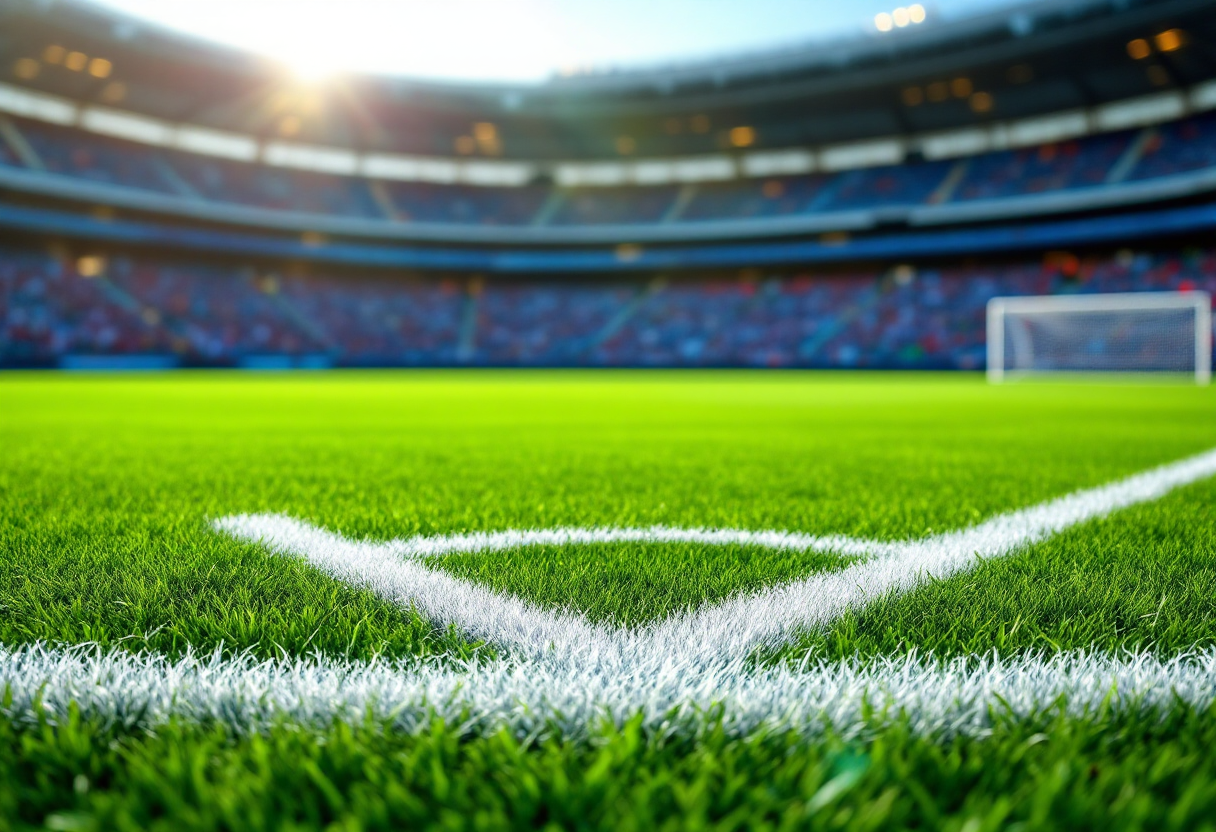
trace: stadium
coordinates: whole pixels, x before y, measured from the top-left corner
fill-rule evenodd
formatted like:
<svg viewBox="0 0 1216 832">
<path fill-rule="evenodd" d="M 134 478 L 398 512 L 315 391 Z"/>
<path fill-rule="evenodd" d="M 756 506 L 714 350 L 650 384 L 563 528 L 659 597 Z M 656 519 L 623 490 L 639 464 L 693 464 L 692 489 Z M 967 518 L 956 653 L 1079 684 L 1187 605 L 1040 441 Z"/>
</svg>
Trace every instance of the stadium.
<svg viewBox="0 0 1216 832">
<path fill-rule="evenodd" d="M 265 56 L 82 0 L 0 0 L 0 830 L 485 828 L 1208 829 L 1216 810 L 1216 422 L 1213 418 L 1211 312 L 1216 286 L 1216 20 L 1210 0 L 1062 0 L 998 3 L 955 16 L 918 4 L 877 13 L 862 31 L 718 56 L 557 73 L 542 82 L 447 80 L 358 71 L 308 78 Z"/>
</svg>

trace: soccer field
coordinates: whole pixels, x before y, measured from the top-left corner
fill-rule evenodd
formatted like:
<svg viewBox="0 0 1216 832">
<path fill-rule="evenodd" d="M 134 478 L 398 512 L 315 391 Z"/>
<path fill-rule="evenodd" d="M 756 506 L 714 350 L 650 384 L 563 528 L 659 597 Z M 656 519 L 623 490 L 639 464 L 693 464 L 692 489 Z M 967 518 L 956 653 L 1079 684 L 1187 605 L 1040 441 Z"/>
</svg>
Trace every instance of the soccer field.
<svg viewBox="0 0 1216 832">
<path fill-rule="evenodd" d="M 1019 384 L 993 387 L 970 375 L 596 372 L 379 372 L 318 374 L 0 375 L 0 829 L 226 829 L 461 827 L 942 829 L 1216 827 L 1216 455 L 1216 390 L 1179 385 Z"/>
</svg>

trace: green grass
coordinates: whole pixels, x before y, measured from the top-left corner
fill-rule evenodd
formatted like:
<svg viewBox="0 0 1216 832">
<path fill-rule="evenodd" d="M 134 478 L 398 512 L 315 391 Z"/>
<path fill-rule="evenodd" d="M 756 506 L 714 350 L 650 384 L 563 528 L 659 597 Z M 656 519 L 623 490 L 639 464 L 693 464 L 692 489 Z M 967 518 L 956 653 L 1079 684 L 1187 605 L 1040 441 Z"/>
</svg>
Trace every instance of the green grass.
<svg viewBox="0 0 1216 832">
<path fill-rule="evenodd" d="M 924 740 L 897 724 L 865 742 L 830 735 L 813 742 L 789 733 L 732 739 L 710 723 L 698 738 L 649 737 L 634 724 L 599 732 L 592 743 L 522 742 L 505 733 L 469 739 L 438 723 L 419 736 L 388 733 L 375 724 L 336 727 L 317 736 L 285 726 L 255 736 L 235 737 L 218 728 L 172 725 L 149 735 L 122 735 L 84 721 L 16 730 L 0 721 L 0 827 L 73 830 L 478 829 L 553 829 L 884 830 L 908 828 L 954 830 L 1211 830 L 1216 812 L 1216 714 L 1178 709 L 1162 719 L 1076 720 L 1049 714 L 1032 723 L 1000 721 L 985 740 Z"/>
<path fill-rule="evenodd" d="M 1180 490 L 1155 503 L 1132 507 L 1112 518 L 1079 526 L 1018 556 L 986 562 L 973 571 L 898 598 L 885 599 L 861 612 L 846 616 L 825 632 L 810 634 L 789 652 L 829 657 L 897 654 L 911 647 L 945 656 L 1081 649 L 1096 646 L 1106 650 L 1150 650 L 1166 656 L 1194 648 L 1216 645 L 1216 481 L 1208 480 Z"/>
<path fill-rule="evenodd" d="M 811 552 L 776 552 L 756 547 L 734 545 L 717 547 L 685 543 L 653 544 L 615 544 L 540 546 L 486 553 L 448 555 L 435 561 L 435 565 L 452 574 L 484 584 L 500 591 L 521 595 L 552 608 L 570 608 L 595 621 L 627 626 L 653 621 L 675 611 L 695 609 L 706 602 L 846 565 L 854 559 Z"/>
<path fill-rule="evenodd" d="M 967 376 L 708 373 L 387 373 L 265 376 L 216 373 L 129 377 L 4 374 L 0 384 L 0 643 L 84 642 L 177 654 L 188 648 L 355 657 L 468 654 L 477 645 L 301 564 L 209 532 L 207 519 L 238 512 L 281 511 L 359 538 L 566 525 L 672 525 L 771 528 L 902 540 L 943 531 L 1216 446 L 1216 391 L 1182 386 L 1014 385 L 994 388 Z M 885 828 L 913 824 L 979 829 L 1003 825 L 1192 828 L 1212 804 L 1210 765 L 1195 750 L 1216 737 L 1211 714 L 1189 714 L 1157 727 L 1068 723 L 1052 727 L 1050 743 L 1031 744 L 1015 724 L 1000 738 L 943 745 L 891 731 L 863 743 L 797 741 L 788 737 L 680 742 L 606 735 L 598 743 L 516 747 L 507 738 L 458 739 L 450 729 L 422 739 L 334 728 L 320 744 L 285 727 L 265 737 L 230 737 L 217 728 L 178 726 L 155 734 L 112 737 L 100 726 L 28 728 L 1 721 L 0 823 L 38 823 L 54 812 L 85 812 L 102 828 L 251 828 L 423 818 L 440 823 L 484 815 L 488 827 L 545 821 L 596 828 L 644 827 L 678 819 L 834 828 Z M 884 600 L 791 647 L 792 654 L 842 657 L 901 653 L 913 647 L 946 656 L 998 651 L 1145 648 L 1167 654 L 1216 641 L 1216 484 L 1206 481 L 903 597 Z M 439 567 L 543 604 L 577 609 L 599 620 L 635 623 L 840 564 L 834 557 L 683 545 L 555 547 L 441 558 Z M 806 812 L 844 754 L 870 759 L 864 777 L 828 807 Z M 82 794 L 71 789 L 79 772 L 93 784 Z"/>
<path fill-rule="evenodd" d="M 1213 391 L 1178 387 L 987 387 L 978 378 L 717 374 L 384 374 L 311 376 L 182 375 L 142 377 L 2 376 L 0 477 L 0 642 L 91 641 L 171 652 L 220 645 L 270 655 L 316 651 L 358 657 L 453 650 L 458 640 L 364 592 L 346 588 L 302 565 L 213 534 L 207 518 L 248 511 L 282 511 L 354 536 L 388 537 L 464 530 L 609 524 L 773 528 L 901 539 L 972 524 L 986 516 L 1115 478 L 1216 445 Z M 629 564 L 626 549 L 529 552 L 527 557 L 449 558 L 444 567 L 550 603 L 564 596 L 572 608 L 637 620 L 828 565 L 825 560 L 753 551 L 745 564 L 706 547 L 641 547 Z M 577 564 L 578 580 L 556 565 L 555 554 Z"/>
</svg>

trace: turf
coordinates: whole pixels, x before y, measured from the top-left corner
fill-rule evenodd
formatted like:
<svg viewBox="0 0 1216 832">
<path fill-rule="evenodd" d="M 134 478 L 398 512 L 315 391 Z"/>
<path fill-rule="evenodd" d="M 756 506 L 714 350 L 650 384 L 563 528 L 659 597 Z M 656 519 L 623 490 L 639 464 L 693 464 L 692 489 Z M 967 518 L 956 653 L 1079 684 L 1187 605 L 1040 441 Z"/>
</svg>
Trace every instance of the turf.
<svg viewBox="0 0 1216 832">
<path fill-rule="evenodd" d="M 465 530 L 612 524 L 771 528 L 901 539 L 972 524 L 986 516 L 1118 477 L 1216 445 L 1211 392 L 1183 387 L 989 387 L 972 378 L 717 374 L 469 374 L 418 373 L 284 377 L 213 375 L 122 378 L 4 376 L 0 442 L 9 450 L 0 466 L 0 570 L 0 642 L 92 641 L 165 651 L 224 646 L 268 656 L 314 650 L 351 657 L 453 650 L 457 641 L 411 615 L 295 563 L 211 533 L 206 519 L 236 512 L 275 511 L 310 519 L 349 535 L 380 538 Z M 492 584 L 551 602 L 561 589 L 572 608 L 636 618 L 652 616 L 752 585 L 771 569 L 774 579 L 824 566 L 824 561 L 756 553 L 748 569 L 698 585 L 679 569 L 695 553 L 644 548 L 623 577 L 622 560 L 569 549 L 562 556 L 579 560 L 585 580 L 552 582 L 553 560 L 497 558 Z M 605 607 L 605 587 L 628 599 L 622 580 L 649 584 L 654 608 Z M 471 575 L 484 571 L 466 559 L 452 559 L 448 568 Z"/>
<path fill-rule="evenodd" d="M 899 540 L 944 531 L 1216 446 L 1215 391 L 1182 386 L 1016 385 L 992 388 L 968 376 L 709 373 L 391 373 L 267 376 L 214 373 L 131 377 L 0 374 L 0 643 L 81 642 L 175 654 L 191 649 L 344 656 L 469 655 L 478 645 L 302 564 L 210 532 L 207 519 L 239 512 L 280 511 L 358 538 L 572 525 L 666 525 L 771 528 Z M 223 736 L 220 728 L 181 726 L 149 736 L 110 737 L 100 725 L 34 729 L 0 721 L 9 766 L 0 817 L 32 823 L 59 812 L 54 823 L 212 828 L 367 823 L 394 817 L 454 824 L 483 810 L 486 827 L 538 822 L 621 828 L 673 821 L 860 828 L 914 824 L 985 829 L 1018 820 L 1037 825 L 1192 827 L 1211 804 L 1211 770 L 1188 754 L 1213 730 L 1210 715 L 1189 713 L 1146 734 L 1143 766 L 1132 727 L 1071 724 L 1052 728 L 1052 743 L 1032 744 L 1011 724 L 1008 739 L 942 745 L 892 732 L 848 749 L 850 755 L 908 754 L 904 763 L 867 768 L 867 791 L 851 790 L 807 815 L 846 742 L 777 738 L 665 744 L 606 735 L 600 745 L 513 746 L 507 739 L 459 739 L 454 729 L 437 729 L 434 743 L 455 742 L 458 765 L 434 767 L 397 803 L 371 792 L 428 758 L 424 740 L 366 731 L 326 738 L 313 759 L 296 748 L 316 741 L 284 732 L 261 738 Z M 1168 654 L 1216 642 L 1216 487 L 1210 481 L 1080 528 L 969 573 L 878 604 L 805 637 L 788 655 L 843 657 L 931 650 L 938 656 L 1134 646 Z M 683 545 L 553 547 L 439 559 L 441 568 L 549 606 L 577 609 L 599 620 L 636 624 L 746 590 L 841 565 L 833 556 Z M 72 790 L 76 771 L 94 779 L 86 794 Z M 1051 801 L 1075 804 L 1075 818 Z M 1168 787 L 1152 778 L 1174 771 Z"/>
<path fill-rule="evenodd" d="M 19 825 L 65 830 L 326 829 L 773 829 L 884 830 L 893 829 L 996 830 L 1001 829 L 1210 830 L 1216 811 L 1216 763 L 1209 751 L 1216 738 L 1216 714 L 1178 710 L 1165 720 L 1079 721 L 1048 714 L 1033 724 L 1000 722 L 984 742 L 925 740 L 897 726 L 866 742 L 829 735 L 812 744 L 793 734 L 760 735 L 738 741 L 709 725 L 701 736 L 685 740 L 647 736 L 634 724 L 601 732 L 593 744 L 525 743 L 504 733 L 469 740 L 438 722 L 420 736 L 387 733 L 374 724 L 335 728 L 318 738 L 287 727 L 237 739 L 218 729 L 171 725 L 153 735 L 121 735 L 86 722 L 16 731 L 0 722 L 0 815 Z"/>
<path fill-rule="evenodd" d="M 628 627 L 656 620 L 677 611 L 692 610 L 707 602 L 818 572 L 836 569 L 854 560 L 836 555 L 811 552 L 775 551 L 749 546 L 709 546 L 686 543 L 650 544 L 616 544 L 543 546 L 493 552 L 451 555 L 436 560 L 435 565 L 454 575 L 479 582 L 498 590 L 523 596 L 548 607 L 571 609 L 595 621 Z"/>
<path fill-rule="evenodd" d="M 1216 644 L 1216 481 L 1205 481 L 1173 493 L 1161 501 L 1129 508 L 1115 517 L 1077 527 L 1018 556 L 985 563 L 972 572 L 930 585 L 915 593 L 878 602 L 859 613 L 848 615 L 824 632 L 810 634 L 788 652 L 794 656 L 843 657 L 898 654 L 911 647 L 944 656 L 1082 649 L 1096 646 L 1106 650 L 1150 650 L 1166 655 Z"/>
</svg>

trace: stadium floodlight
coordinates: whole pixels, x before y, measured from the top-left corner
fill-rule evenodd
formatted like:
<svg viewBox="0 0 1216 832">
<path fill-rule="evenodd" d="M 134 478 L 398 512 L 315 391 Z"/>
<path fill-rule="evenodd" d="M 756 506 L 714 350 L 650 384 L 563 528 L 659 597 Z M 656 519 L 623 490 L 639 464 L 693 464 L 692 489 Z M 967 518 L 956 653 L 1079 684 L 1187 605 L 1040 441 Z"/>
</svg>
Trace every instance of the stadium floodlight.
<svg viewBox="0 0 1216 832">
<path fill-rule="evenodd" d="M 987 374 L 991 383 L 1027 375 L 1107 373 L 1163 374 L 1193 375 L 1197 384 L 1209 384 L 1211 369 L 1211 299 L 1206 292 L 1148 292 L 1110 294 L 1053 296 L 1001 297 L 990 299 L 987 309 Z"/>
</svg>

